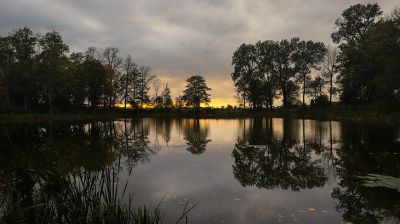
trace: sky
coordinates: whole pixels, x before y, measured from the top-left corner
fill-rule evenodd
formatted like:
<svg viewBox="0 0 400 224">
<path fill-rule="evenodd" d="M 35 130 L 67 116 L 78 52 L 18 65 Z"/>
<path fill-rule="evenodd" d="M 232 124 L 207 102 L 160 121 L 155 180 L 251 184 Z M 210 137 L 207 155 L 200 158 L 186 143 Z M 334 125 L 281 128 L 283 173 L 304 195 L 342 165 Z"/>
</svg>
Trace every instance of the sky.
<svg viewBox="0 0 400 224">
<path fill-rule="evenodd" d="M 305 40 L 321 41 L 327 44 L 332 44 L 330 36 L 334 29 L 334 22 L 341 14 L 343 10 L 354 4 L 376 2 L 381 6 L 383 11 L 388 15 L 396 6 L 400 7 L 398 0 L 365 1 L 340 0 L 199 0 L 59 0 L 0 0 L 0 36 L 5 36 L 14 29 L 25 26 L 29 27 L 35 32 L 44 33 L 53 28 L 61 32 L 65 41 L 70 47 L 70 52 L 83 51 L 89 47 L 95 47 L 100 50 L 110 46 L 119 48 L 121 57 L 131 54 L 135 62 L 140 65 L 148 65 L 151 69 L 151 73 L 159 77 L 163 83 L 168 82 L 173 97 L 181 93 L 185 87 L 185 80 L 192 75 L 199 74 L 204 76 L 208 85 L 211 89 L 211 106 L 218 106 L 236 103 L 233 83 L 230 75 L 233 69 L 231 63 L 233 53 L 241 43 L 254 43 L 259 40 L 280 40 L 286 38 L 299 37 Z"/>
</svg>

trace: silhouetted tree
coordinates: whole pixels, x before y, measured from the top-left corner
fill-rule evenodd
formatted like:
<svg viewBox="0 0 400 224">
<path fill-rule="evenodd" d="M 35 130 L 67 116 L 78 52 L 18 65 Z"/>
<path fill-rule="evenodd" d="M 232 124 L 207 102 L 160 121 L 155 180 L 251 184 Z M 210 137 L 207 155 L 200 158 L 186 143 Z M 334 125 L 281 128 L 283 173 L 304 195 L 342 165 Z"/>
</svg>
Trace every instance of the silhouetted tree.
<svg viewBox="0 0 400 224">
<path fill-rule="evenodd" d="M 87 100 L 87 82 L 83 66 L 85 58 L 84 54 L 80 52 L 72 52 L 67 63 L 67 75 L 69 79 L 66 84 L 67 95 L 69 95 L 71 105 L 75 108 L 82 108 Z"/>
<path fill-rule="evenodd" d="M 183 96 L 179 95 L 176 97 L 175 98 L 175 108 L 179 108 L 179 109 L 184 107 L 185 103 L 183 99 Z"/>
<path fill-rule="evenodd" d="M 62 98 L 65 90 L 63 87 L 65 83 L 64 77 L 65 71 L 65 65 L 66 59 L 65 53 L 67 53 L 69 49 L 63 40 L 60 33 L 54 30 L 47 33 L 39 39 L 39 44 L 41 51 L 39 55 L 40 67 L 40 71 L 42 74 L 42 86 L 43 96 L 47 98 L 47 102 L 49 106 L 49 112 L 53 113 L 53 102 L 55 98 Z M 60 99 L 61 101 L 59 105 L 65 103 L 65 99 Z"/>
<path fill-rule="evenodd" d="M 124 88 L 124 109 L 126 110 L 127 105 L 129 98 L 130 90 L 131 88 L 135 88 L 136 89 L 137 80 L 135 80 L 136 74 L 138 73 L 137 68 L 137 66 L 133 61 L 130 55 L 128 55 L 125 60 L 123 65 L 125 72 L 122 77 L 123 78 Z"/>
<path fill-rule="evenodd" d="M 163 104 L 164 108 L 171 108 L 173 106 L 173 102 L 170 94 L 170 90 L 168 86 L 168 83 L 166 83 L 165 86 L 164 91 L 163 89 L 162 96 Z"/>
<path fill-rule="evenodd" d="M 305 96 L 307 91 L 306 86 L 307 80 L 311 72 L 311 69 L 317 69 L 324 57 L 327 51 L 324 44 L 320 42 L 306 41 L 300 41 L 298 44 L 295 56 L 296 71 L 297 71 L 299 76 L 299 80 L 301 80 L 302 84 L 302 100 L 303 108 L 305 105 Z"/>
<path fill-rule="evenodd" d="M 152 82 L 156 77 L 155 75 L 151 75 L 150 72 L 150 68 L 146 66 L 140 66 L 138 72 L 138 96 L 140 100 L 141 105 L 143 106 L 144 103 L 148 103 L 150 98 L 149 97 L 148 91 L 150 90 L 150 85 Z"/>
<path fill-rule="evenodd" d="M 334 94 L 335 96 L 336 91 L 336 87 L 335 89 L 334 84 L 336 81 L 336 77 L 338 70 L 338 50 L 337 48 L 332 46 L 328 46 L 326 54 L 325 54 L 322 66 L 322 76 L 329 84 L 329 101 L 331 105 L 332 103 L 332 98 Z"/>
<path fill-rule="evenodd" d="M 351 103 L 360 102 L 366 102 L 371 101 L 374 97 L 375 87 L 371 81 L 375 76 L 373 71 L 369 69 L 370 63 L 365 56 L 369 55 L 364 51 L 369 48 L 366 42 L 369 30 L 376 24 L 377 19 L 381 16 L 382 12 L 378 4 L 366 4 L 368 5 L 356 4 L 343 11 L 342 16 L 336 20 L 335 24 L 337 28 L 331 35 L 333 41 L 339 44 L 340 52 L 339 56 L 340 60 L 340 84 L 342 93 L 341 98 L 343 101 Z"/>
<path fill-rule="evenodd" d="M 266 102 L 266 107 L 272 109 L 273 105 L 273 101 L 277 98 L 277 93 L 278 87 L 276 84 L 276 74 L 274 68 L 274 63 L 275 55 L 277 48 L 276 42 L 272 41 L 259 41 L 255 44 L 257 51 L 257 71 L 261 77 L 263 81 L 262 82 L 262 97 Z"/>
<path fill-rule="evenodd" d="M 316 76 L 312 81 L 311 79 L 308 85 L 309 86 L 308 93 L 310 95 L 311 99 L 311 105 L 320 105 L 326 103 L 323 101 L 328 101 L 327 98 L 327 97 L 324 93 L 324 88 L 326 83 L 324 79 L 320 76 Z"/>
<path fill-rule="evenodd" d="M 118 69 L 122 66 L 123 60 L 123 59 L 119 57 L 119 49 L 114 47 L 108 47 L 104 50 L 103 55 L 103 60 L 106 67 L 107 74 L 108 80 L 108 84 L 107 88 L 108 94 L 109 107 L 113 106 L 115 102 L 115 97 L 116 93 L 115 89 L 117 89 L 117 83 Z"/>
<path fill-rule="evenodd" d="M 337 30 L 331 34 L 332 40 L 336 43 L 340 43 L 340 48 L 348 46 L 356 45 L 363 41 L 369 29 L 374 25 L 376 21 L 382 13 L 381 9 L 379 5 L 375 3 L 376 4 L 366 4 L 368 5 L 358 4 L 354 5 L 343 11 L 342 16 L 335 21 L 335 23 Z"/>
<path fill-rule="evenodd" d="M 207 92 L 211 90 L 209 87 L 207 87 L 204 77 L 203 77 L 199 75 L 196 75 L 192 76 L 186 80 L 186 87 L 184 91 L 182 92 L 184 93 L 182 98 L 186 103 L 187 106 L 192 106 L 197 109 L 200 108 L 200 104 L 203 103 L 209 104 L 210 100 L 210 94 Z"/>
<path fill-rule="evenodd" d="M 38 38 L 29 28 L 25 27 L 16 30 L 11 33 L 8 38 L 4 38 L 2 42 L 2 49 L 3 65 L 4 71 L 6 71 L 4 78 L 7 86 L 8 96 L 11 102 L 16 106 L 22 106 L 26 111 L 28 108 L 28 104 L 32 103 L 31 100 L 35 97 L 37 89 L 36 84 L 38 80 L 34 75 L 34 66 L 35 48 L 38 43 Z"/>
<path fill-rule="evenodd" d="M 90 49 L 83 63 L 83 68 L 85 76 L 87 92 L 87 97 L 90 104 L 92 108 L 97 108 L 101 101 L 106 101 L 109 97 L 107 89 L 109 82 L 106 69 L 100 61 L 90 56 Z"/>
<path fill-rule="evenodd" d="M 256 72 L 257 68 L 256 69 L 257 63 L 257 58 L 256 49 L 254 45 L 250 44 L 242 44 L 234 53 L 232 60 L 232 65 L 234 66 L 234 70 L 231 76 L 234 82 L 237 93 L 243 101 L 243 107 L 246 108 L 246 100 L 249 96 L 249 91 L 251 91 L 250 84 L 252 82 L 259 79 Z"/>
<path fill-rule="evenodd" d="M 152 82 L 152 86 L 154 90 L 155 98 L 157 98 L 159 93 L 161 82 L 162 81 L 158 78 L 155 78 Z"/>
</svg>

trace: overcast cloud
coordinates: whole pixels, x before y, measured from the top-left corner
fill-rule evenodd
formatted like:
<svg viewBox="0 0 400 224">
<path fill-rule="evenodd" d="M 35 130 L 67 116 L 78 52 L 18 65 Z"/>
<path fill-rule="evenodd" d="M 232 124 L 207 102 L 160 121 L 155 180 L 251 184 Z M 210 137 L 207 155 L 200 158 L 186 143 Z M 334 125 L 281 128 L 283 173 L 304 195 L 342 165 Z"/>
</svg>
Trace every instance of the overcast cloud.
<svg viewBox="0 0 400 224">
<path fill-rule="evenodd" d="M 28 26 L 36 32 L 46 33 L 50 27 L 54 27 L 61 32 L 71 51 L 83 51 L 88 47 L 93 46 L 102 49 L 108 46 L 114 46 L 119 48 L 123 57 L 129 52 L 137 63 L 150 66 L 153 74 L 158 76 L 172 88 L 172 94 L 177 95 L 184 87 L 184 80 L 189 76 L 195 74 L 203 74 L 212 90 L 213 103 L 230 102 L 234 100 L 233 84 L 230 78 L 232 53 L 240 44 L 270 39 L 275 40 L 294 37 L 331 43 L 330 36 L 334 28 L 334 22 L 341 12 L 352 4 L 374 2 L 370 1 L 335 0 L 190 0 L 37 0 L 0 0 L 0 35 L 4 36 L 17 27 Z M 398 0 L 383 0 L 378 1 L 385 13 L 389 13 L 400 4 Z"/>
</svg>

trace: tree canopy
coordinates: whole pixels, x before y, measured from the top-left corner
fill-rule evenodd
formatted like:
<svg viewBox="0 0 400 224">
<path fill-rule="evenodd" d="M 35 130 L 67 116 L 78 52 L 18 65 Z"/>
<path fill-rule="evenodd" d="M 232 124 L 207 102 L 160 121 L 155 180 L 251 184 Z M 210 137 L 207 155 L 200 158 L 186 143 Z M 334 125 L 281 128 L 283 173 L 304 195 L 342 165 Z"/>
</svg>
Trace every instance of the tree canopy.
<svg viewBox="0 0 400 224">
<path fill-rule="evenodd" d="M 84 52 L 69 52 L 69 48 L 58 31 L 52 30 L 43 35 L 35 33 L 26 27 L 15 30 L 5 37 L 0 37 L 0 111 L 43 111 L 47 108 L 49 112 L 64 110 L 79 110 L 89 107 L 93 109 L 101 107 L 113 107 L 117 101 L 136 105 L 148 102 L 149 96 L 148 89 L 155 76 L 151 75 L 149 67 L 145 66 L 138 67 L 129 54 L 124 61 L 119 55 L 119 49 L 115 47 L 107 47 L 101 54 L 95 47 L 90 47 Z"/>
<path fill-rule="evenodd" d="M 208 104 L 210 101 L 210 94 L 208 93 L 211 89 L 207 86 L 204 77 L 203 77 L 199 75 L 195 75 L 190 77 L 186 80 L 186 87 L 184 91 L 183 92 L 183 99 L 186 103 L 187 106 L 190 106 L 196 108 L 200 108 L 200 104 L 203 103 Z"/>
</svg>

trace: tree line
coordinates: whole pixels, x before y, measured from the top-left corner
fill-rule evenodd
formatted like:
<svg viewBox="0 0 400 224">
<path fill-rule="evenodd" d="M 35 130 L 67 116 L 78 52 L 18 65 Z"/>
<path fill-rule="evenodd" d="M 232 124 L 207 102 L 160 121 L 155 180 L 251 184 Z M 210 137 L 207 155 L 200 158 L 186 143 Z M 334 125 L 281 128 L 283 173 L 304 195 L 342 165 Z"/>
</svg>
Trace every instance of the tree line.
<svg viewBox="0 0 400 224">
<path fill-rule="evenodd" d="M 34 33 L 31 29 L 24 27 L 15 30 L 4 37 L 0 37 L 0 110 L 9 112 L 20 111 L 57 111 L 78 110 L 86 108 L 96 109 L 101 108 L 113 108 L 118 102 L 125 106 L 130 105 L 135 108 L 140 108 L 149 103 L 156 107 L 169 108 L 175 106 L 167 82 L 162 92 L 159 96 L 160 81 L 156 76 L 151 74 L 148 66 L 138 66 L 129 55 L 122 59 L 118 48 L 108 47 L 101 52 L 94 47 L 89 47 L 85 52 L 73 52 L 69 54 L 69 47 L 64 41 L 60 33 L 54 30 L 43 35 Z M 200 107 L 200 103 L 210 103 L 208 91 L 211 90 L 205 85 L 205 80 L 202 76 L 196 75 L 187 80 L 188 84 L 182 96 L 176 98 L 177 106 L 181 107 L 185 106 Z M 152 98 L 149 92 L 152 86 L 157 94 Z"/>
<path fill-rule="evenodd" d="M 232 63 L 234 70 L 231 75 L 240 104 L 244 107 L 248 105 L 255 109 L 264 108 L 272 108 L 275 99 L 282 99 L 284 107 L 307 104 L 305 99 L 308 95 L 311 105 L 331 105 L 337 95 L 339 101 L 348 104 L 368 104 L 381 101 L 399 103 L 400 97 L 400 9 L 395 9 L 390 16 L 383 17 L 379 4 L 356 4 L 345 10 L 335 23 L 336 28 L 331 36 L 337 47 L 326 45 L 322 42 L 306 41 L 299 38 L 286 39 L 279 41 L 270 40 L 260 41 L 254 44 L 241 44 L 234 53 L 232 59 Z"/>
</svg>

